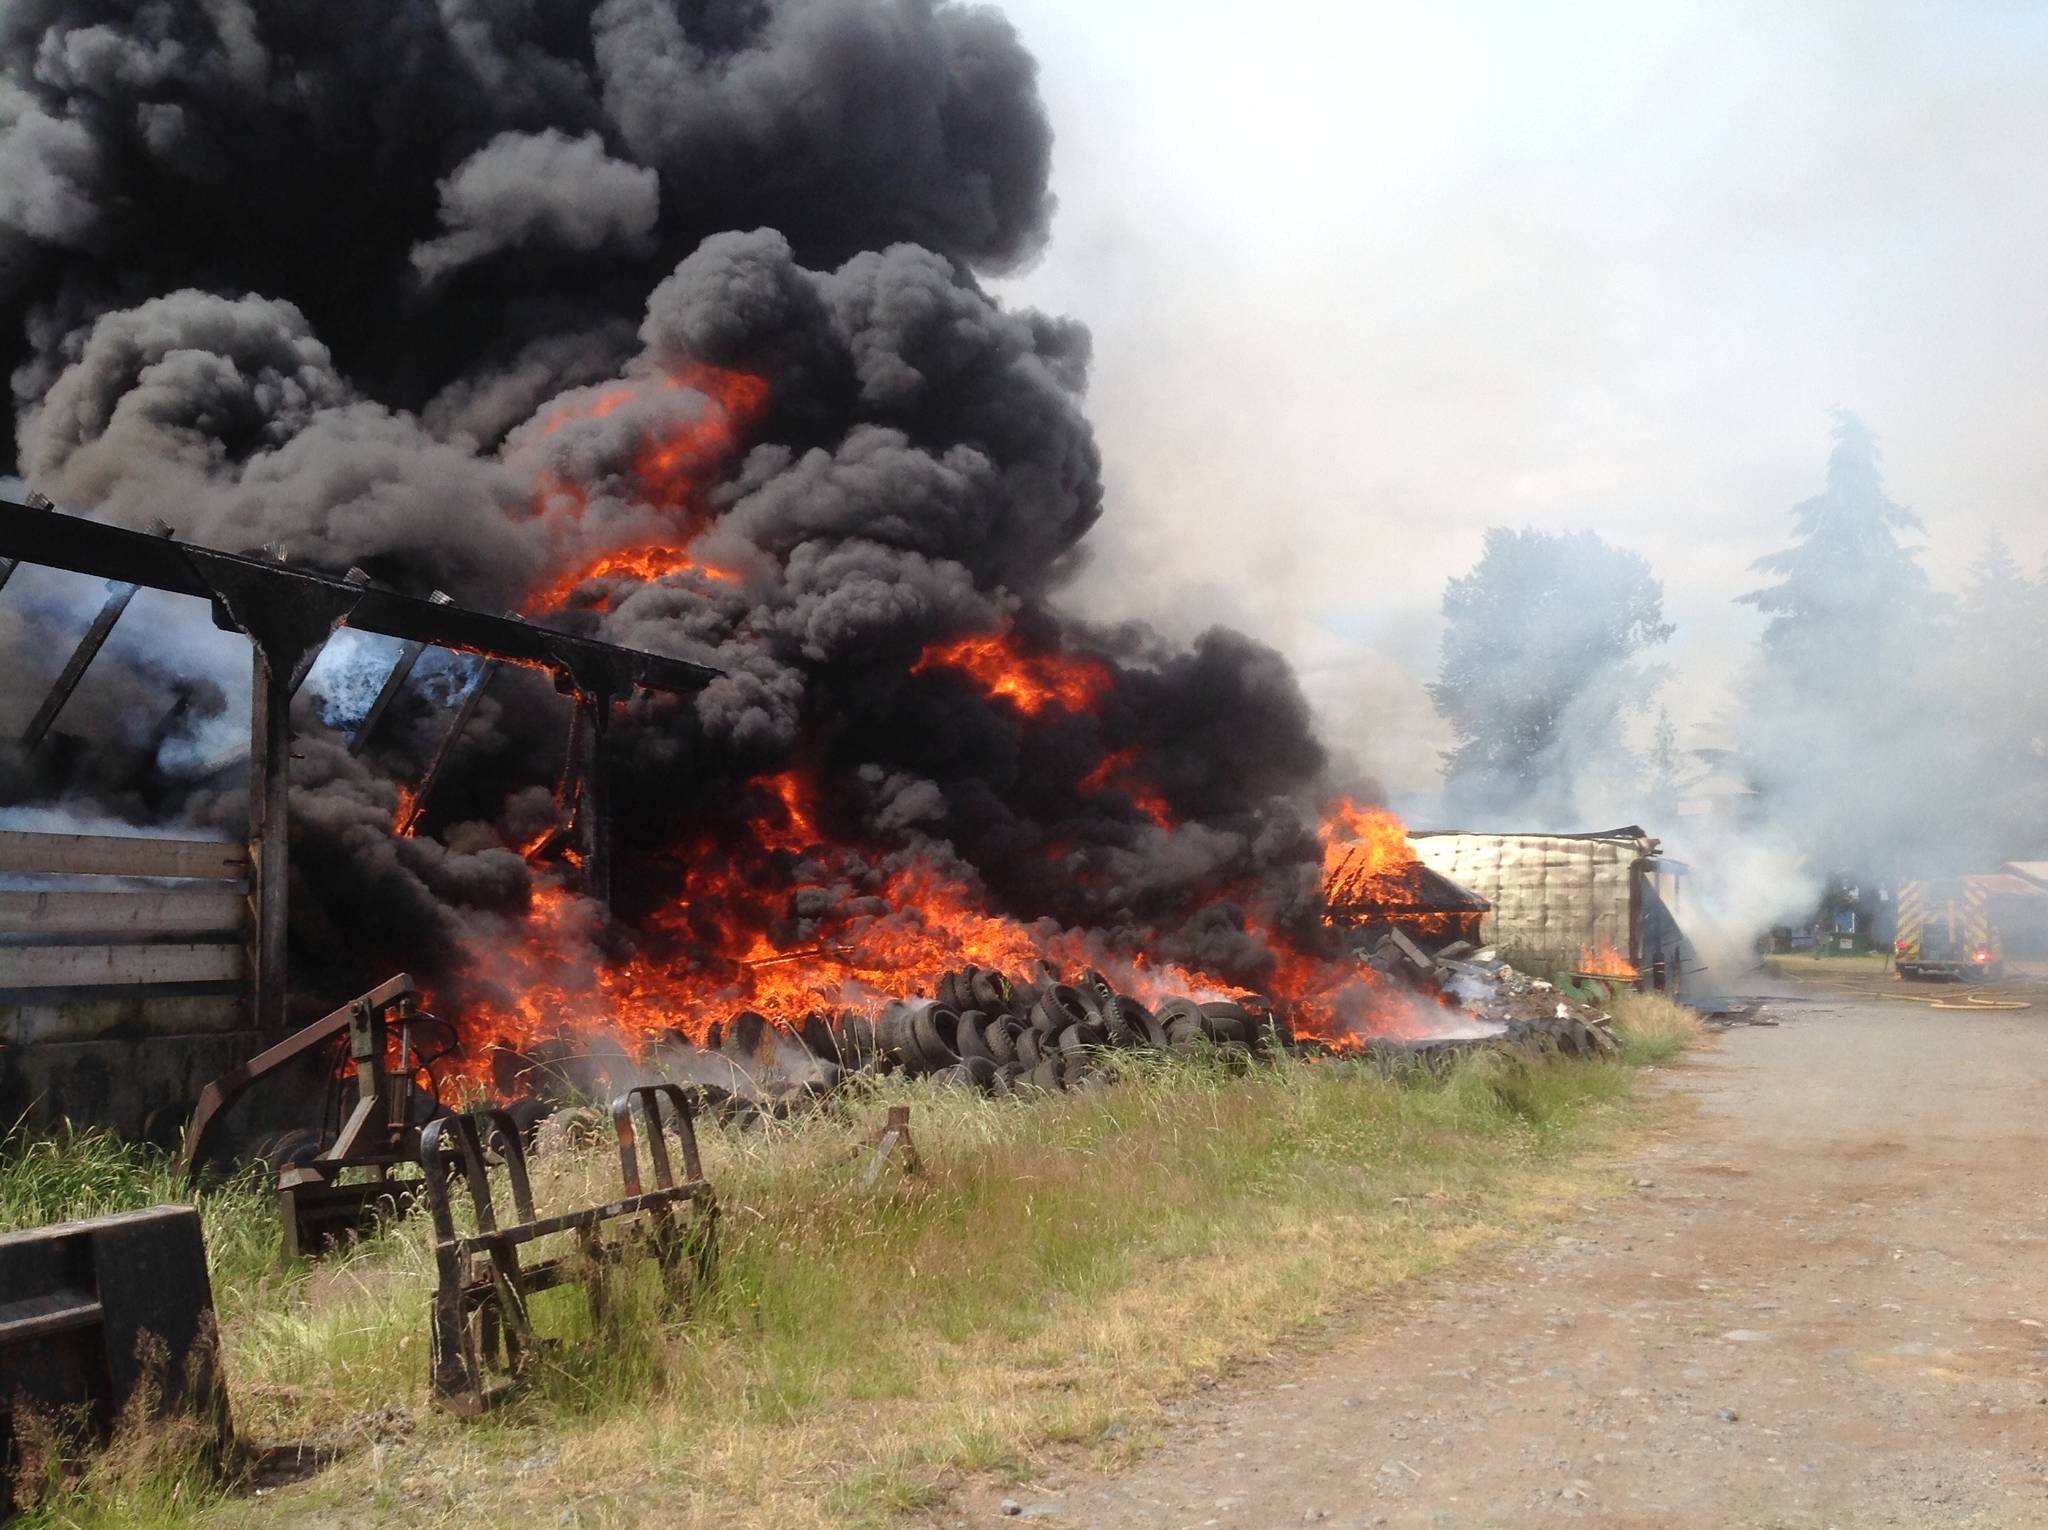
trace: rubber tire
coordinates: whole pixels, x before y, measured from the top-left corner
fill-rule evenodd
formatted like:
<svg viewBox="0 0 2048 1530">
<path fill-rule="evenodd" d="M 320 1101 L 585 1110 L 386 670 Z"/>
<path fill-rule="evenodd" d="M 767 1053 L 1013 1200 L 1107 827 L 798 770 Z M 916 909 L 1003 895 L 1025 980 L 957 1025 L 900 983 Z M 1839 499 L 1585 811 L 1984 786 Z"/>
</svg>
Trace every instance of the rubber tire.
<svg viewBox="0 0 2048 1530">
<path fill-rule="evenodd" d="M 962 1060 L 984 1059 L 993 1064 L 1003 1060 L 995 1055 L 988 1042 L 986 1032 L 990 1023 L 980 1010 L 971 1009 L 961 1013 L 958 1018 L 955 1035 L 955 1047 Z"/>
<path fill-rule="evenodd" d="M 994 1015 L 1010 1011 L 1015 993 L 1002 974 L 991 969 L 977 969 L 970 978 L 969 987 L 974 1007 L 982 1010 L 985 1014 Z"/>
<path fill-rule="evenodd" d="M 985 1047 L 990 1056 L 1001 1065 L 1018 1061 L 1018 1038 L 1026 1030 L 1018 1020 L 1006 1015 L 998 1015 L 988 1019 L 984 1033 Z"/>
</svg>

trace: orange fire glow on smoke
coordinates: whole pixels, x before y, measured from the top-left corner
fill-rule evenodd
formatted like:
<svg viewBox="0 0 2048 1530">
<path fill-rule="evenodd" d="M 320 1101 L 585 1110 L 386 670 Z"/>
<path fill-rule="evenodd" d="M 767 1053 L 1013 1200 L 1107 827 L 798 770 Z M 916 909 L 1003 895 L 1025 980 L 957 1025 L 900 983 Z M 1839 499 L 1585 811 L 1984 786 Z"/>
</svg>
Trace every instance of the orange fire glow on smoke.
<svg viewBox="0 0 2048 1530">
<path fill-rule="evenodd" d="M 1084 793 L 1094 794 L 1114 789 L 1122 792 L 1139 812 L 1160 828 L 1171 828 L 1177 820 L 1167 799 L 1137 773 L 1139 750 L 1134 746 L 1107 755 L 1075 784 Z"/>
<path fill-rule="evenodd" d="M 1034 716 L 1057 704 L 1072 714 L 1097 711 L 1112 682 L 1108 668 L 1094 659 L 1055 653 L 1032 654 L 1021 651 L 1008 633 L 969 635 L 947 643 L 929 645 L 912 667 L 915 674 L 940 666 L 964 672 L 990 695 L 1004 697 L 1026 716 Z"/>
<path fill-rule="evenodd" d="M 1348 956 L 1308 951 L 1247 909 L 1251 930 L 1276 957 L 1271 980 L 1257 997 L 1211 973 L 1115 946 L 1108 935 L 1003 915 L 969 873 L 940 860 L 834 841 L 820 778 L 801 766 L 753 781 L 731 815 L 681 843 L 631 849 L 646 871 L 666 872 L 667 896 L 635 910 L 629 935 L 576 891 L 576 866 L 533 859 L 534 893 L 524 914 L 472 953 L 462 984 L 465 1040 L 475 1049 L 495 1041 L 523 1050 L 548 1042 L 617 1044 L 636 1052 L 664 1035 L 699 1040 L 743 1008 L 785 1023 L 876 1010 L 890 998 L 930 995 L 943 974 L 972 963 L 1023 981 L 1097 967 L 1122 991 L 1150 1005 L 1171 995 L 1270 1003 L 1296 1033 L 1338 1047 L 1361 1047 L 1369 1034 L 1417 1034 L 1427 1029 L 1430 1004 Z M 738 576 L 705 563 L 692 548 L 712 515 L 702 491 L 714 470 L 735 456 L 769 403 L 766 382 L 751 375 L 695 364 L 665 376 L 628 379 L 561 406 L 538 421 L 536 440 L 678 388 L 702 394 L 707 407 L 638 448 L 631 465 L 632 494 L 661 515 L 660 533 L 560 570 L 531 592 L 525 607 L 533 615 L 610 602 L 606 579 L 645 581 L 687 572 L 719 582 Z M 1011 630 L 930 644 L 912 671 L 953 670 L 1028 719 L 1098 716 L 1116 680 L 1109 665 L 1088 656 L 1031 649 Z M 1323 828 L 1325 873 L 1349 890 L 1412 861 L 1401 824 L 1388 813 L 1341 802 Z M 1108 752 L 1073 785 L 1082 796 L 1120 792 L 1147 821 L 1170 833 L 1181 821 L 1134 747 Z M 581 523 L 586 491 L 536 466 L 535 512 Z M 556 841 L 575 804 L 557 801 L 557 825 L 519 847 L 531 860 Z M 405 832 L 419 813 L 409 790 L 397 816 Z"/>
<path fill-rule="evenodd" d="M 605 418 L 636 401 L 686 389 L 704 399 L 703 412 L 648 439 L 634 452 L 631 475 L 635 497 L 669 514 L 672 525 L 659 537 L 608 551 L 554 578 L 528 596 L 524 608 L 530 616 L 563 609 L 591 582 L 623 574 L 643 583 L 686 572 L 727 583 L 737 576 L 695 556 L 687 545 L 705 526 L 699 490 L 707 473 L 734 455 L 767 408 L 770 393 L 765 378 L 694 362 L 660 376 L 624 380 L 554 409 L 539 422 L 537 436 L 544 441 L 574 422 Z M 566 509 L 579 522 L 588 503 L 585 490 L 547 469 L 537 474 L 536 505 Z M 608 609 L 609 597 L 600 590 L 588 598 L 597 609 Z"/>
</svg>

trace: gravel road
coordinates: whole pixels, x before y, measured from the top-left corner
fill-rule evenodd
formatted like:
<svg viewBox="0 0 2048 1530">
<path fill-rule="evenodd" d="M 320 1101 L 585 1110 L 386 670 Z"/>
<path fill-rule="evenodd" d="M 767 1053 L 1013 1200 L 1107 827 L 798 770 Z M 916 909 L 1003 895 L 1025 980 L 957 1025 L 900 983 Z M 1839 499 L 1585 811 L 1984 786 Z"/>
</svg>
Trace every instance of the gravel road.
<svg viewBox="0 0 2048 1530">
<path fill-rule="evenodd" d="M 1627 1195 L 1589 1207 L 1550 1242 L 1502 1259 L 1483 1274 L 1449 1277 L 1318 1357 L 1268 1365 L 1175 1405 L 1167 1442 L 1129 1469 L 1102 1475 L 1085 1466 L 1035 1482 L 972 1487 L 932 1522 L 980 1526 L 1014 1515 L 1049 1524 L 1104 1527 L 1517 1526 L 1554 1521 L 1601 1527 L 2048 1526 L 2048 1009 L 1978 1015 L 1825 998 L 1777 1007 L 1777 1028 L 1738 1028 L 1664 1075 L 1699 1105 L 1629 1167 Z"/>
</svg>

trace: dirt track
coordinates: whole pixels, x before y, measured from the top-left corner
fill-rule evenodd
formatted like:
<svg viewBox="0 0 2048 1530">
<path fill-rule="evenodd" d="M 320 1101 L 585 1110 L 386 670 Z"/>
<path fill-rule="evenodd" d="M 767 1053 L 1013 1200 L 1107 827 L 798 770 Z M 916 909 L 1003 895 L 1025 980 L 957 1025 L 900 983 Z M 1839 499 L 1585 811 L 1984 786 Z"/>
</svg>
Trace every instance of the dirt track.
<svg viewBox="0 0 2048 1530">
<path fill-rule="evenodd" d="M 2048 1008 L 1975 1016 L 1879 1002 L 1822 1000 L 1780 1006 L 1778 1029 L 1739 1028 L 1668 1075 L 1700 1107 L 1628 1170 L 1632 1189 L 1485 1275 L 1447 1279 L 1397 1315 L 1315 1359 L 1275 1365 L 1176 1406 L 1165 1445 L 1122 1473 L 1077 1473 L 966 1493 L 936 1524 L 989 1524 L 1007 1495 L 1034 1521 L 1107 1527 L 1506 1526 L 1551 1519 L 1599 1527 L 2048 1526 Z"/>
</svg>

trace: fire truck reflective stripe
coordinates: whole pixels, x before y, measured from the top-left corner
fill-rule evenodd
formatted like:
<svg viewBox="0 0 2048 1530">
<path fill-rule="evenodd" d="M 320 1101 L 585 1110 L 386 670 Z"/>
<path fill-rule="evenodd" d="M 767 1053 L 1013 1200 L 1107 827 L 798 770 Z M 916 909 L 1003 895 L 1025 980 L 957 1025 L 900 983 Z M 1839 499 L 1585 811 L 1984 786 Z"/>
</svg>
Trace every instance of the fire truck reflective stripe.
<svg viewBox="0 0 2048 1530">
<path fill-rule="evenodd" d="M 1902 882 L 1898 889 L 1896 907 L 1897 929 L 1895 950 L 1917 955 L 1921 942 L 1925 919 L 1925 889 L 1919 882 Z"/>
</svg>

